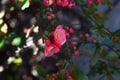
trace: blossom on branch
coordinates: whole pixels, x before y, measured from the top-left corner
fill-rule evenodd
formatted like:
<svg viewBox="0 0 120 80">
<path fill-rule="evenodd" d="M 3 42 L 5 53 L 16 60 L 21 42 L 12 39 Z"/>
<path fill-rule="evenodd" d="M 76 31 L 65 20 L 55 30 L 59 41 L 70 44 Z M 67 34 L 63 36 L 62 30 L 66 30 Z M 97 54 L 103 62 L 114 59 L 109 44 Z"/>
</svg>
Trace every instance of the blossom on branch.
<svg viewBox="0 0 120 80">
<path fill-rule="evenodd" d="M 62 45 L 66 42 L 66 33 L 62 26 L 63 25 L 58 25 L 53 33 L 52 31 L 51 33 L 47 39 L 45 39 L 45 43 L 47 47 L 46 47 L 44 51 L 46 57 L 47 56 L 48 57 L 54 55 L 56 53 L 60 52 L 60 49 Z"/>
</svg>

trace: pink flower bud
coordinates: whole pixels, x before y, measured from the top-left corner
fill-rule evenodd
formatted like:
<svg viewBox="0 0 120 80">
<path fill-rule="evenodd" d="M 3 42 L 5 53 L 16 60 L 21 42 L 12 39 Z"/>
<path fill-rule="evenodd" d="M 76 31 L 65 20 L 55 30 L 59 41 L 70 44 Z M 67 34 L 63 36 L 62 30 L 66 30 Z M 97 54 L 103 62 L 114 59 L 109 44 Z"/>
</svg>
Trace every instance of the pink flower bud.
<svg viewBox="0 0 120 80">
<path fill-rule="evenodd" d="M 62 1 L 61 0 L 57 0 L 56 3 L 57 6 L 61 6 L 62 5 Z"/>
<path fill-rule="evenodd" d="M 72 53 L 76 56 L 80 55 L 79 54 L 79 51 L 77 50 L 76 50 Z"/>
<path fill-rule="evenodd" d="M 70 35 L 67 31 L 66 34 L 66 38 L 70 38 Z"/>
<path fill-rule="evenodd" d="M 45 45 L 48 46 L 52 43 L 51 42 L 49 39 L 45 39 Z"/>
<path fill-rule="evenodd" d="M 72 28 L 69 28 L 69 32 L 70 34 L 74 34 L 75 32 L 76 31 Z"/>
<path fill-rule="evenodd" d="M 77 41 L 73 40 L 75 41 L 72 41 L 70 42 L 71 46 L 75 46 L 77 43 Z"/>
<path fill-rule="evenodd" d="M 90 41 L 95 44 L 96 43 L 98 42 L 94 39 Z"/>
<path fill-rule="evenodd" d="M 62 3 L 62 7 L 66 7 L 69 3 L 68 4 L 68 0 L 63 0 Z"/>
<path fill-rule="evenodd" d="M 78 37 L 83 38 L 84 37 L 83 34 L 79 34 L 81 35 Z"/>
<path fill-rule="evenodd" d="M 68 78 L 67 76 L 68 80 L 73 80 L 72 76 L 68 76 Z"/>
<path fill-rule="evenodd" d="M 94 3 L 94 0 L 87 0 L 87 4 L 90 5 Z"/>
<path fill-rule="evenodd" d="M 97 4 L 101 4 L 103 2 L 100 0 L 96 0 Z"/>
<path fill-rule="evenodd" d="M 24 33 L 27 34 L 28 30 L 29 29 L 25 27 L 24 29 Z"/>
<path fill-rule="evenodd" d="M 47 19 L 50 20 L 52 19 L 52 16 L 47 16 Z"/>
<path fill-rule="evenodd" d="M 53 4 L 54 2 L 54 0 L 44 0 L 43 2 L 45 6 L 49 6 Z"/>
<path fill-rule="evenodd" d="M 89 34 L 87 32 L 85 35 L 85 38 L 89 38 Z"/>
</svg>

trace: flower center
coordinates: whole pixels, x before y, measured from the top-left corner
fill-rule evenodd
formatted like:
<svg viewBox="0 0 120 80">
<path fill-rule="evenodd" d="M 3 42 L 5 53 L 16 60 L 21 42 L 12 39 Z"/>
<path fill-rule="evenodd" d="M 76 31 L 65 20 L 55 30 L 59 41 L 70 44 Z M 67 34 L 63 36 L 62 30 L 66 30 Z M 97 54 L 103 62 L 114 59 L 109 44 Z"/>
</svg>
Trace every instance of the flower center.
<svg viewBox="0 0 120 80">
<path fill-rule="evenodd" d="M 57 36 L 59 39 L 61 35 L 60 32 L 57 32 Z"/>
</svg>

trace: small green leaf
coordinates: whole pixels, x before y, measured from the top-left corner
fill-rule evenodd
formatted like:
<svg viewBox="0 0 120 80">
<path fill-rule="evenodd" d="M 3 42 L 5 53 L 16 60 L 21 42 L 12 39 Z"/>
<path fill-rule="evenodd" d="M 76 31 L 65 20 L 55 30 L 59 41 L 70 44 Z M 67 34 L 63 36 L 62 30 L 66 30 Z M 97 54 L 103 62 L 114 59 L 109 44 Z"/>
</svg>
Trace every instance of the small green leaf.
<svg viewBox="0 0 120 80">
<path fill-rule="evenodd" d="M 113 31 L 112 36 L 120 36 L 120 30 L 118 30 L 114 32 Z"/>
<path fill-rule="evenodd" d="M 92 58 L 91 65 L 92 66 L 94 66 L 97 62 L 100 56 L 100 49 L 98 48 L 97 47 Z"/>
<path fill-rule="evenodd" d="M 16 37 L 14 40 L 13 38 L 12 45 L 17 46 L 19 46 L 21 43 L 21 37 Z"/>
<path fill-rule="evenodd" d="M 87 43 L 83 46 L 86 46 L 84 47 L 88 49 L 95 48 L 96 48 L 96 45 L 91 43 Z"/>
<path fill-rule="evenodd" d="M 47 74 L 47 73 L 43 67 L 39 65 L 37 65 L 37 70 L 38 74 L 39 74 L 43 77 L 45 78 Z"/>
<path fill-rule="evenodd" d="M 21 8 L 21 10 L 24 10 L 30 6 L 30 0 L 26 0 L 23 4 Z"/>
<path fill-rule="evenodd" d="M 3 48 L 3 47 L 5 43 L 5 39 L 4 39 L 0 41 L 0 49 Z"/>
<path fill-rule="evenodd" d="M 66 75 L 66 73 L 64 69 L 63 69 L 59 71 L 61 72 L 60 73 L 57 78 L 60 80 L 67 80 Z"/>
<path fill-rule="evenodd" d="M 8 80 L 14 80 L 12 76 L 8 76 Z"/>
<path fill-rule="evenodd" d="M 80 79 L 78 80 L 88 80 L 88 77 L 86 76 L 80 76 Z"/>
<path fill-rule="evenodd" d="M 100 44 L 108 46 L 112 46 L 113 44 L 113 42 L 110 35 L 106 35 L 102 41 L 100 41 Z"/>
<path fill-rule="evenodd" d="M 93 16 L 96 21 L 100 23 L 98 24 L 101 24 L 105 22 L 107 18 L 108 17 L 104 16 L 104 14 L 96 14 Z"/>
<path fill-rule="evenodd" d="M 107 33 L 104 29 L 100 29 L 100 34 L 103 38 L 104 37 L 108 34 Z"/>
<path fill-rule="evenodd" d="M 22 58 L 20 57 L 16 58 L 11 62 L 19 66 L 22 62 Z"/>
<path fill-rule="evenodd" d="M 117 54 L 116 56 L 115 52 L 111 51 L 108 51 L 108 55 L 107 53 L 106 58 L 108 60 L 115 61 L 113 60 L 117 59 Z"/>
</svg>

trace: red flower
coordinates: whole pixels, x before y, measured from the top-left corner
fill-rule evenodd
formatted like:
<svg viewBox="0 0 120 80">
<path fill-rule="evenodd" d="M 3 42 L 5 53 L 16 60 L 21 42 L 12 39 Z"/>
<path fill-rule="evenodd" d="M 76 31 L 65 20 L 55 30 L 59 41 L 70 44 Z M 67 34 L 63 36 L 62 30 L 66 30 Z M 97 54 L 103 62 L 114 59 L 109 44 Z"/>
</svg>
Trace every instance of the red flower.
<svg viewBox="0 0 120 80">
<path fill-rule="evenodd" d="M 45 55 L 45 56 L 49 57 L 55 54 L 56 53 L 60 52 L 60 50 L 56 45 L 52 44 L 50 46 L 46 47 L 44 51 Z"/>
</svg>

